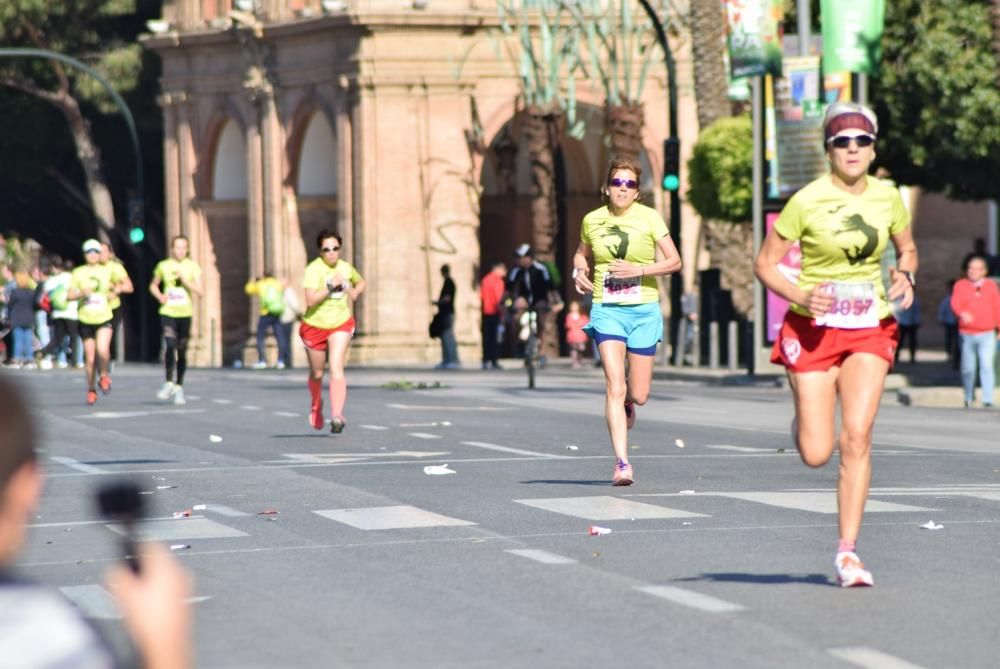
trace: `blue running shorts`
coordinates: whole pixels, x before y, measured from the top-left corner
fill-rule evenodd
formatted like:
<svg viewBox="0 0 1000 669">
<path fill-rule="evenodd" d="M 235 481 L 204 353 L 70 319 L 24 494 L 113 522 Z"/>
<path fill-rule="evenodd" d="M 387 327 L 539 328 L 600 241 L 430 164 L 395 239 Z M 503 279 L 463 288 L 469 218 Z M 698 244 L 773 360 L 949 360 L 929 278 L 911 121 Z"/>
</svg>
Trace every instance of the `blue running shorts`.
<svg viewBox="0 0 1000 669">
<path fill-rule="evenodd" d="M 658 301 L 635 305 L 613 305 L 593 304 L 590 314 L 590 324 L 583 329 L 599 345 L 605 341 L 613 340 L 625 342 L 627 351 L 631 353 L 650 356 L 655 355 L 656 348 L 663 336 L 663 318 Z"/>
</svg>

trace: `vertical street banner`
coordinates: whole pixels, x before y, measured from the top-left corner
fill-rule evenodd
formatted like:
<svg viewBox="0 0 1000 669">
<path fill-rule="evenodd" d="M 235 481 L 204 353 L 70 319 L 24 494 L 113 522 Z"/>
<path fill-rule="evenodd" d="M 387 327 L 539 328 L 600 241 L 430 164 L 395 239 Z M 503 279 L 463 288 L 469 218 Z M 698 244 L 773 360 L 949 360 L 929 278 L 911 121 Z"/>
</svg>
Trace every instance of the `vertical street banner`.
<svg viewBox="0 0 1000 669">
<path fill-rule="evenodd" d="M 767 177 L 767 196 L 772 199 L 785 199 L 828 170 L 823 141 L 822 118 L 824 110 L 818 56 L 799 57 L 786 57 L 783 64 L 784 76 L 779 78 L 768 77 L 765 84 L 766 159 L 769 167 Z"/>
<path fill-rule="evenodd" d="M 866 74 L 876 74 L 881 58 L 881 42 L 884 26 L 885 0 L 821 0 L 823 52 L 823 68 L 825 72 L 838 72 L 847 71 Z"/>
<path fill-rule="evenodd" d="M 724 0 L 726 11 L 726 35 L 732 79 L 769 74 L 780 76 L 782 63 L 781 23 L 783 15 L 783 0 Z"/>
</svg>

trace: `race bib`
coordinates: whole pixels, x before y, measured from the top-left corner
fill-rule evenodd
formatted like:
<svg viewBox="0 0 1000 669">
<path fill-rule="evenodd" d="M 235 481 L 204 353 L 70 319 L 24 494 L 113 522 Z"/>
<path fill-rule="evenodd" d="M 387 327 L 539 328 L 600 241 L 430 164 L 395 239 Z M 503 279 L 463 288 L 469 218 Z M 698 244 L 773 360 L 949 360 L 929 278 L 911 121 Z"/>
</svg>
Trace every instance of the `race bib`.
<svg viewBox="0 0 1000 669">
<path fill-rule="evenodd" d="M 87 297 L 85 301 L 85 305 L 87 308 L 98 309 L 103 309 L 107 303 L 107 296 L 103 293 L 93 293 Z"/>
<path fill-rule="evenodd" d="M 187 304 L 188 300 L 188 295 L 186 289 L 179 287 L 168 288 L 166 295 L 168 305 L 180 305 Z"/>
<path fill-rule="evenodd" d="M 822 326 L 845 329 L 860 329 L 878 326 L 879 322 L 876 305 L 875 290 L 871 282 L 856 283 L 838 282 L 831 282 L 820 287 L 824 293 L 831 295 L 835 298 L 834 305 L 828 313 L 816 319 L 816 324 Z"/>
<path fill-rule="evenodd" d="M 641 295 L 641 277 L 623 278 L 615 278 L 611 277 L 610 273 L 605 273 L 603 285 L 603 303 L 609 304 L 638 301 Z"/>
</svg>

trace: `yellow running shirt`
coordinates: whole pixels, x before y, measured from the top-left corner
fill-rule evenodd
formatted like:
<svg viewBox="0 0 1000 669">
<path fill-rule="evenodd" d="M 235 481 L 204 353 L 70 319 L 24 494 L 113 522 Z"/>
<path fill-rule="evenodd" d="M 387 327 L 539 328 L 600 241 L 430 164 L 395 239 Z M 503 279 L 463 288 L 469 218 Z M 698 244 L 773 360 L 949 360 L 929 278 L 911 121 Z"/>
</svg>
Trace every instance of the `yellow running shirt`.
<svg viewBox="0 0 1000 669">
<path fill-rule="evenodd" d="M 201 268 L 197 263 L 189 258 L 178 261 L 174 258 L 168 258 L 159 262 L 154 269 L 154 278 L 160 280 L 160 290 L 167 298 L 167 302 L 161 305 L 158 313 L 169 318 L 190 318 L 193 314 L 193 305 L 190 291 L 178 280 L 181 275 L 189 283 L 194 283 L 201 275 Z"/>
<path fill-rule="evenodd" d="M 86 264 L 75 268 L 71 275 L 70 289 L 89 290 L 91 295 L 78 298 L 78 318 L 80 323 L 87 325 L 100 325 L 112 320 L 113 314 L 110 304 L 110 294 L 113 284 L 113 270 L 109 265 L 103 264 L 90 265 Z"/>
<path fill-rule="evenodd" d="M 655 261 L 656 242 L 670 233 L 663 219 L 653 208 L 634 202 L 623 216 L 613 216 L 607 206 L 589 212 L 582 221 L 581 240 L 592 249 L 595 266 L 593 283 L 594 287 L 593 298 L 594 303 L 611 304 L 643 304 L 658 301 L 658 290 L 655 277 L 650 276 L 625 279 L 612 279 L 606 275 L 608 265 L 615 258 L 642 265 L 648 265 Z"/>
<path fill-rule="evenodd" d="M 123 264 L 119 260 L 112 259 L 106 263 L 112 270 L 112 284 L 116 285 L 128 278 L 127 272 Z M 121 306 L 121 301 L 120 296 L 116 293 L 110 297 L 110 305 L 113 311 L 117 309 Z"/>
<path fill-rule="evenodd" d="M 333 293 L 327 298 L 306 310 L 303 321 L 311 326 L 324 329 L 333 329 L 348 321 L 352 315 L 350 299 L 347 294 L 348 285 L 344 285 L 344 289 Z M 302 286 L 307 289 L 326 289 L 328 280 L 339 274 L 341 282 L 346 282 L 353 286 L 363 279 L 355 268 L 344 260 L 340 260 L 332 267 L 328 266 L 322 258 L 317 258 L 306 267 Z"/>
<path fill-rule="evenodd" d="M 819 284 L 829 283 L 854 286 L 869 291 L 874 301 L 872 315 L 881 320 L 891 314 L 882 280 L 880 259 L 891 236 L 905 230 L 911 219 L 896 187 L 868 175 L 866 191 L 857 196 L 834 186 L 828 174 L 805 186 L 789 200 L 775 224 L 775 229 L 783 238 L 801 241 L 802 265 L 797 285 L 807 292 Z M 810 316 L 808 310 L 793 304 L 790 309 L 801 315 Z"/>
</svg>

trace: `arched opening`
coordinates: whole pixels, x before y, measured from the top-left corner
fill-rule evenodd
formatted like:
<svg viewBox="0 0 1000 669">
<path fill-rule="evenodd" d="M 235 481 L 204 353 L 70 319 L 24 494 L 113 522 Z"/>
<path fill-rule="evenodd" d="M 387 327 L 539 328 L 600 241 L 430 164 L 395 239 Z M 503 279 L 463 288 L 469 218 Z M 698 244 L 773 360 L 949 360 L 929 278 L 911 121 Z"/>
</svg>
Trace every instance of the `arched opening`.
<svg viewBox="0 0 1000 669">
<path fill-rule="evenodd" d="M 248 193 L 247 160 L 245 141 L 242 132 L 236 123 L 229 119 L 224 125 L 217 141 L 213 162 L 212 183 L 212 199 L 216 201 L 223 201 L 246 200 Z"/>
<path fill-rule="evenodd" d="M 338 209 L 338 150 L 335 133 L 324 112 L 315 112 L 309 118 L 302 133 L 295 176 L 295 188 L 300 230 L 307 257 L 315 256 L 316 251 L 313 247 L 313 240 L 320 230 L 327 228 L 337 229 Z"/>
</svg>

